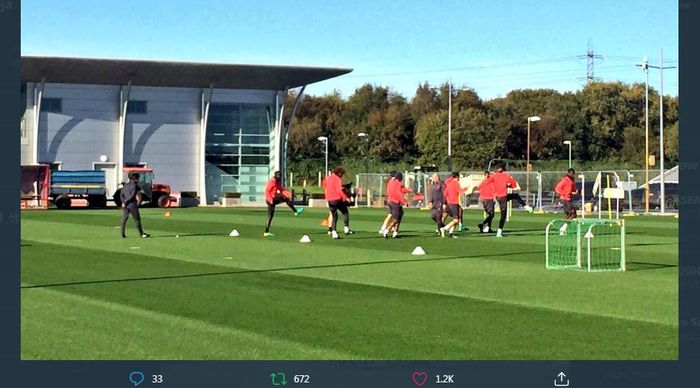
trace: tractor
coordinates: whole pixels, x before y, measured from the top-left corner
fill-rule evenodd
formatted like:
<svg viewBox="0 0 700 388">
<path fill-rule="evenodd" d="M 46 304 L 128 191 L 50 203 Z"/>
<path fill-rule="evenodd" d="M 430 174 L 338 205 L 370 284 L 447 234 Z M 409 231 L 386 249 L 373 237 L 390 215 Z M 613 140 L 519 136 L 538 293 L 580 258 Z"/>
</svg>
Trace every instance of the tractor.
<svg viewBox="0 0 700 388">
<path fill-rule="evenodd" d="M 139 179 L 138 184 L 142 191 L 141 202 L 138 206 L 159 207 L 164 208 L 170 206 L 170 199 L 171 189 L 170 185 L 158 183 L 153 183 L 154 174 L 152 168 L 140 167 L 124 167 L 123 172 L 122 185 L 126 183 L 132 173 L 139 173 Z M 121 188 L 114 193 L 113 199 L 115 204 L 120 208 L 122 204 L 121 197 Z"/>
</svg>

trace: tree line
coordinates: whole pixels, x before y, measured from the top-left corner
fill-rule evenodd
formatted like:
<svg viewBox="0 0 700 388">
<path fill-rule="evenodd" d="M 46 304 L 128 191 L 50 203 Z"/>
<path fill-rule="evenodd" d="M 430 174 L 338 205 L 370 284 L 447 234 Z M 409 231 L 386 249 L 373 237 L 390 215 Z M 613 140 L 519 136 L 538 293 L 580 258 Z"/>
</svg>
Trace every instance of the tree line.
<svg viewBox="0 0 700 388">
<path fill-rule="evenodd" d="M 452 144 L 453 170 L 483 169 L 491 158 L 525 160 L 527 143 L 527 116 L 541 116 L 541 121 L 531 123 L 530 156 L 533 165 L 547 161 L 568 159 L 568 146 L 562 142 L 571 140 L 573 160 L 637 167 L 644 166 L 645 126 L 645 84 L 627 84 L 619 82 L 592 82 L 575 92 L 560 92 L 549 89 L 523 89 L 510 91 L 506 96 L 484 101 L 472 88 L 458 87 L 452 88 Z M 323 168 L 324 149 L 317 137 L 329 136 L 329 163 L 350 165 L 353 173 L 367 169 L 371 172 L 383 171 L 385 166 L 435 165 L 443 172 L 447 166 L 447 141 L 449 88 L 447 83 L 434 87 L 426 82 L 418 86 L 413 97 L 408 99 L 385 86 L 365 84 L 344 100 L 337 92 L 321 96 L 304 96 L 296 112 L 290 133 L 288 154 L 290 170 L 300 178 L 312 179 Z M 678 162 L 678 97 L 664 96 L 664 136 L 666 161 L 672 165 Z M 658 91 L 649 88 L 649 105 L 650 153 L 658 157 L 660 105 Z M 287 100 L 290 106 L 295 97 L 292 93 Z M 358 133 L 366 133 L 368 137 L 358 137 Z"/>
</svg>

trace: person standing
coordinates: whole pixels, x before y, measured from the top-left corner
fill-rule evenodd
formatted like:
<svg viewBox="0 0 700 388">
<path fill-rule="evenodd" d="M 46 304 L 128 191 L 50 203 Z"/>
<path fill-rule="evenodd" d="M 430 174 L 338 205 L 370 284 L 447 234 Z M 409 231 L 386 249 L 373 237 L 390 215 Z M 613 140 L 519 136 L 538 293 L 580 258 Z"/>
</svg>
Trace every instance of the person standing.
<svg viewBox="0 0 700 388">
<path fill-rule="evenodd" d="M 343 177 L 345 170 L 342 166 L 338 166 L 326 179 L 325 188 L 324 186 L 326 200 L 328 201 L 328 206 L 330 210 L 332 218 L 331 229 L 331 235 L 333 239 L 340 239 L 337 231 L 338 211 L 340 211 L 344 218 L 344 233 L 347 235 L 355 233 L 349 228 L 349 215 L 348 204 L 350 201 L 350 197 L 344 192 L 341 178 Z"/>
<path fill-rule="evenodd" d="M 403 179 L 403 173 L 397 172 L 392 180 L 391 178 L 387 184 L 386 193 L 386 199 L 391 219 L 386 229 L 384 229 L 382 234 L 384 238 L 388 238 L 388 232 L 392 230 L 392 238 L 397 238 L 398 236 L 400 226 L 404 213 L 403 207 L 408 204 L 404 194 L 413 191 L 409 188 L 404 187 L 402 183 Z"/>
<path fill-rule="evenodd" d="M 504 165 L 500 165 L 495 173 L 491 177 L 493 181 L 495 200 L 498 202 L 501 214 L 499 222 L 499 226 L 496 237 L 503 237 L 503 230 L 507 216 L 507 204 L 509 200 L 515 200 L 529 212 L 533 211 L 532 207 L 527 205 L 518 194 L 513 193 L 509 194 L 508 189 L 519 187 L 516 181 L 507 173 Z"/>
<path fill-rule="evenodd" d="M 275 209 L 278 204 L 284 203 L 293 211 L 295 216 L 303 212 L 304 208 L 295 208 L 291 200 L 291 194 L 281 185 L 281 171 L 275 171 L 273 177 L 268 182 L 264 192 L 267 208 L 268 217 L 263 236 L 266 237 L 270 237 L 275 236 L 270 231 L 271 224 L 274 217 Z"/>
<path fill-rule="evenodd" d="M 387 209 L 387 213 L 383 222 L 380 228 L 379 233 L 380 235 L 384 235 L 384 231 L 389 229 L 388 228 L 390 221 L 391 223 L 392 217 L 391 213 L 389 209 Z M 389 172 L 389 177 L 387 183 L 387 187 L 389 182 L 391 182 L 391 180 L 395 179 L 395 175 L 397 174 L 397 171 L 393 170 Z"/>
<path fill-rule="evenodd" d="M 563 203 L 564 215 L 564 220 L 572 220 L 577 218 L 577 210 L 575 205 L 573 204 L 571 196 L 577 194 L 575 182 L 575 170 L 571 168 L 567 170 L 567 173 L 561 179 L 555 187 L 555 192 L 559 195 L 560 199 Z M 560 234 L 565 234 L 568 227 L 568 223 L 564 223 L 560 229 Z"/>
<path fill-rule="evenodd" d="M 490 176 L 490 171 L 484 171 L 485 178 L 478 187 L 479 195 L 479 199 L 482 203 L 486 217 L 478 226 L 480 232 L 487 233 L 492 230 L 491 226 L 495 213 L 494 189 L 493 180 Z"/>
<path fill-rule="evenodd" d="M 137 185 L 140 177 L 139 173 L 133 173 L 129 177 L 129 181 L 124 186 L 121 191 L 120 197 L 122 202 L 121 231 L 122 240 L 126 238 L 125 229 L 129 214 L 133 217 L 135 223 L 140 236 L 144 238 L 150 237 L 150 234 L 143 231 L 138 205 L 141 201 L 141 188 Z"/>
<path fill-rule="evenodd" d="M 445 183 L 440 178 L 439 174 L 434 173 L 431 177 L 430 199 L 431 217 L 437 225 L 436 234 L 440 235 L 440 229 L 445 226 L 444 221 L 443 214 L 445 211 L 446 204 L 445 199 Z"/>
<path fill-rule="evenodd" d="M 455 226 L 460 222 L 460 209 L 459 198 L 463 190 L 459 182 L 459 172 L 453 172 L 450 178 L 445 181 L 445 196 L 447 211 L 448 215 L 453 219 L 450 222 L 439 229 L 442 238 L 444 238 L 447 232 L 451 238 L 456 238 L 454 231 Z"/>
</svg>

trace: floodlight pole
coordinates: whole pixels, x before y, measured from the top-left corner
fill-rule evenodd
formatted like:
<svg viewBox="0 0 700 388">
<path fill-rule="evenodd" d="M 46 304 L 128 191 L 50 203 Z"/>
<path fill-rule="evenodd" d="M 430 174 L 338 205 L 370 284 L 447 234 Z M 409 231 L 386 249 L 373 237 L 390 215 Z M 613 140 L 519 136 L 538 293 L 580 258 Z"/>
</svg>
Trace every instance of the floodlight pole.
<svg viewBox="0 0 700 388">
<path fill-rule="evenodd" d="M 659 141 L 660 153 L 660 206 L 661 214 L 665 214 L 665 188 L 664 165 L 664 136 L 663 127 L 664 129 L 663 121 L 664 117 L 663 94 L 663 72 L 664 68 L 663 53 L 663 49 L 661 49 L 660 54 L 660 94 L 659 92 L 660 100 L 660 137 Z"/>
<path fill-rule="evenodd" d="M 567 140 L 568 141 L 564 141 L 563 144 L 568 145 L 568 168 L 571 169 L 572 167 L 572 142 Z"/>
<path fill-rule="evenodd" d="M 317 138 L 319 139 L 318 140 L 323 142 L 325 147 L 325 167 L 324 176 L 328 176 L 328 147 L 329 137 L 325 136 L 321 136 Z"/>
<path fill-rule="evenodd" d="M 452 134 L 452 81 L 450 76 L 448 87 L 448 135 L 448 171 L 452 172 L 452 140 L 451 142 Z"/>
<path fill-rule="evenodd" d="M 635 65 L 644 69 L 645 75 L 645 183 L 645 213 L 649 213 L 649 94 L 648 69 L 649 67 L 648 62 L 648 58 L 644 56 L 641 64 Z"/>
<path fill-rule="evenodd" d="M 369 134 L 365 132 L 360 132 L 357 136 L 365 139 L 366 144 L 364 157 L 365 171 L 366 175 L 368 172 L 368 163 L 369 143 Z"/>
<path fill-rule="evenodd" d="M 529 201 L 529 174 L 531 169 L 530 166 L 530 132 L 531 122 L 539 121 L 541 118 L 538 116 L 531 116 L 527 118 L 527 140 L 526 163 L 526 203 L 530 202 Z"/>
<path fill-rule="evenodd" d="M 329 174 L 328 159 L 328 155 L 329 141 L 327 137 L 324 142 L 325 144 L 325 175 L 328 176 Z"/>
<path fill-rule="evenodd" d="M 528 118 L 527 133 L 527 140 L 526 163 L 526 203 L 529 203 L 529 182 L 530 160 L 530 126 L 531 120 L 529 116 Z"/>
<path fill-rule="evenodd" d="M 660 51 L 660 66 L 652 66 L 648 65 L 647 67 L 655 68 L 660 70 L 660 91 L 659 95 L 660 99 L 660 132 L 659 143 L 660 175 L 660 208 L 661 214 L 665 214 L 665 187 L 664 164 L 664 160 L 665 156 L 664 151 L 664 143 L 663 120 L 664 115 L 663 106 L 663 69 L 669 69 L 676 68 L 676 66 L 664 66 L 663 55 L 663 48 Z M 648 175 L 647 178 L 647 194 L 649 191 L 649 186 Z M 647 89 L 648 87 L 648 71 L 647 73 Z M 648 211 L 648 196 L 647 198 L 647 213 Z"/>
</svg>

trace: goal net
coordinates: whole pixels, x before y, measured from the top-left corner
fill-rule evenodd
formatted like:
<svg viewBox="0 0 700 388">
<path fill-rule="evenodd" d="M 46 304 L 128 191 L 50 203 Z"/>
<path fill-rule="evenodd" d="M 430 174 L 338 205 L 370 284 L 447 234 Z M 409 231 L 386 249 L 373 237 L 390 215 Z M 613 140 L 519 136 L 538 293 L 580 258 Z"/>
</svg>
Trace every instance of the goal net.
<svg viewBox="0 0 700 388">
<path fill-rule="evenodd" d="M 546 269 L 567 269 L 587 271 L 625 271 L 626 267 L 625 260 L 625 225 L 624 220 L 594 219 L 577 219 L 573 220 L 554 220 L 547 225 L 545 237 L 546 249 Z"/>
<path fill-rule="evenodd" d="M 48 209 L 49 195 L 49 179 L 50 177 L 49 166 L 45 165 L 26 165 L 21 167 L 21 178 L 20 209 Z"/>
</svg>

